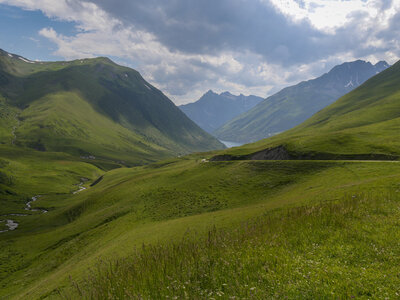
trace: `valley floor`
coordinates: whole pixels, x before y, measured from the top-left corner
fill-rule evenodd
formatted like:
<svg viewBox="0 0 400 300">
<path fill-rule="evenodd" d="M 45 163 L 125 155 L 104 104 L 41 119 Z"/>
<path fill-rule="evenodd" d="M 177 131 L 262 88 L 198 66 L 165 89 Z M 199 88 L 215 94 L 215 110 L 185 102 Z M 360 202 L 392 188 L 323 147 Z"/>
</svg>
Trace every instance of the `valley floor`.
<svg viewBox="0 0 400 300">
<path fill-rule="evenodd" d="M 47 209 L 47 214 L 29 212 L 29 216 L 14 218 L 19 225 L 18 229 L 0 234 L 0 298 L 11 299 L 66 298 L 141 298 L 149 299 L 170 297 L 209 298 L 299 298 L 330 298 L 353 297 L 378 298 L 382 295 L 393 298 L 400 283 L 394 266 L 399 253 L 397 228 L 400 197 L 400 166 L 399 162 L 347 161 L 248 161 L 208 162 L 199 154 L 139 167 L 109 170 L 59 154 L 41 159 L 41 153 L 26 154 L 9 152 L 2 149 L 2 161 L 5 178 L 2 183 L 6 204 L 0 208 L 0 214 L 22 213 L 30 196 L 44 195 L 31 205 L 33 209 Z M 88 178 L 87 184 L 78 185 L 82 178 Z M 84 185 L 88 189 L 73 193 Z"/>
</svg>

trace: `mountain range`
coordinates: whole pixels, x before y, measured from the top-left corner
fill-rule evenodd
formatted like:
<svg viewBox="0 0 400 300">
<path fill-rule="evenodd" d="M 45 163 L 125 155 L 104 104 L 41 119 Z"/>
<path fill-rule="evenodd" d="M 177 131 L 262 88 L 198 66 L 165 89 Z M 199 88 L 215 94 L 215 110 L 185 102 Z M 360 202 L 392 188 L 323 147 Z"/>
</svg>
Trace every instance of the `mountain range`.
<svg viewBox="0 0 400 300">
<path fill-rule="evenodd" d="M 180 109 L 191 119 L 203 129 L 208 132 L 211 133 L 218 128 L 235 117 L 249 110 L 265 99 L 253 95 L 247 96 L 241 94 L 238 96 L 233 95 L 229 92 L 225 92 L 218 94 L 210 90 L 203 95 L 200 99 L 195 102 L 179 106 Z"/>
<path fill-rule="evenodd" d="M 356 88 L 371 77 L 388 68 L 389 66 L 386 62 L 381 61 L 374 65 L 369 62 L 358 60 L 336 66 L 327 73 L 315 79 L 301 82 L 296 85 L 288 87 L 269 97 L 247 112 L 226 123 L 214 132 L 215 136 L 222 140 L 243 143 L 254 142 L 279 133 L 294 127 L 307 119 L 342 96 Z"/>
<path fill-rule="evenodd" d="M 400 62 L 397 63 L 368 80 L 356 89 L 340 98 L 332 104 L 323 109 L 301 124 L 281 134 L 246 145 L 226 151 L 231 154 L 238 155 L 243 159 L 253 158 L 258 159 L 366 159 L 389 160 L 400 158 L 400 78 Z"/>
</svg>

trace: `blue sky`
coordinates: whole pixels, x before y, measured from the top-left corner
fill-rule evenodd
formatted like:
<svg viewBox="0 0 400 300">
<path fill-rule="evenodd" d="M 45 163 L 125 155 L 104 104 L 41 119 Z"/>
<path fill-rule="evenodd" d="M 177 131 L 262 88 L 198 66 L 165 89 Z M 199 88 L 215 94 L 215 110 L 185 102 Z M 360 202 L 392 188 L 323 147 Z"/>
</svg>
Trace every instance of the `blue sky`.
<svg viewBox="0 0 400 300">
<path fill-rule="evenodd" d="M 65 35 L 71 35 L 76 34 L 75 22 L 58 21 L 47 17 L 39 10 L 30 11 L 22 9 L 18 7 L 0 4 L 0 48 L 10 52 L 18 54 L 33 60 L 60 60 L 64 59 L 62 56 L 53 54 L 56 50 L 57 46 L 46 38 L 40 35 L 39 32 L 42 28 L 51 27 Z"/>
<path fill-rule="evenodd" d="M 286 86 L 321 75 L 336 64 L 357 59 L 369 60 L 374 63 L 382 59 L 394 64 L 400 56 L 400 1 L 394 0 L 222 0 L 145 0 L 0 0 L 0 48 L 26 57 L 33 60 L 68 60 L 86 57 L 107 56 L 119 63 L 135 68 L 150 82 L 161 89 L 177 104 L 195 101 L 207 90 L 212 89 L 217 92 L 228 90 L 233 93 L 254 94 L 264 97 Z"/>
</svg>

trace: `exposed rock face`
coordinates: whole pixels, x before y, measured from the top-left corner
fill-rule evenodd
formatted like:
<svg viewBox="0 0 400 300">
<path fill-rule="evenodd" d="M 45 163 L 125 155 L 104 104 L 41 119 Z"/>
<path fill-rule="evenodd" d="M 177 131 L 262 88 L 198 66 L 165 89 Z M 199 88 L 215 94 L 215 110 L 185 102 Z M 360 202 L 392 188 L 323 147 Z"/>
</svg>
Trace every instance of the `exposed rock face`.
<svg viewBox="0 0 400 300">
<path fill-rule="evenodd" d="M 240 155 L 236 156 L 227 154 L 222 155 L 218 155 L 211 158 L 210 161 L 222 161 L 245 160 L 396 160 L 400 157 L 393 155 L 377 154 L 373 153 L 357 154 L 344 154 L 322 153 L 317 152 L 301 153 L 289 152 L 282 144 L 280 146 L 269 148 L 253 153 L 246 155 Z"/>
</svg>

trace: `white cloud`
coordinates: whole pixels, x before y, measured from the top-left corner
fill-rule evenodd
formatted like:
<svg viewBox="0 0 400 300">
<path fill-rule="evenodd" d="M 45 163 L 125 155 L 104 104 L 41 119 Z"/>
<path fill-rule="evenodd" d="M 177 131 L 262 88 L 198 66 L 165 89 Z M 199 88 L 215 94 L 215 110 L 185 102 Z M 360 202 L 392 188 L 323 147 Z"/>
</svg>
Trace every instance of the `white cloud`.
<svg viewBox="0 0 400 300">
<path fill-rule="evenodd" d="M 65 4 L 59 6 L 60 11 L 68 12 L 68 20 L 74 20 L 81 31 L 73 36 L 65 36 L 58 33 L 52 28 L 44 28 L 38 33 L 57 45 L 57 49 L 54 54 L 61 56 L 68 60 L 104 55 L 121 57 L 128 60 L 139 69 L 146 79 L 164 91 L 178 104 L 194 100 L 208 89 L 212 88 L 218 91 L 230 90 L 235 93 L 245 92 L 266 95 L 272 85 L 265 85 L 266 81 L 278 83 L 268 78 L 267 73 L 257 75 L 258 63 L 250 70 L 251 66 L 246 68 L 253 78 L 257 78 L 259 86 L 244 85 L 228 80 L 231 74 L 235 75 L 243 71 L 244 67 L 239 61 L 235 59 L 236 54 L 223 52 L 218 55 L 192 55 L 176 52 L 172 52 L 156 40 L 152 34 L 142 31 L 124 27 L 119 21 L 114 19 L 103 12 L 99 12 L 98 8 L 91 6 L 87 7 L 79 7 L 79 16 L 72 11 L 70 7 L 66 9 Z M 53 8 L 49 11 L 45 10 L 47 6 L 46 0 L 42 3 L 32 2 L 29 6 L 27 1 L 23 1 L 24 9 L 41 9 L 50 17 L 63 19 L 63 15 Z M 97 18 L 87 18 L 88 12 L 83 12 L 82 8 L 86 9 L 91 12 L 96 12 Z M 183 69 L 187 72 L 188 83 L 181 79 Z M 199 80 L 190 80 L 196 73 Z"/>
<path fill-rule="evenodd" d="M 139 70 L 145 78 L 165 92 L 178 104 L 196 100 L 201 94 L 210 89 L 220 92 L 227 90 L 233 93 L 254 94 L 266 97 L 270 92 L 299 81 L 309 79 L 326 71 L 335 64 L 354 59 L 367 58 L 373 61 L 387 58 L 391 64 L 397 59 L 399 46 L 397 39 L 389 39 L 381 34 L 389 27 L 391 18 L 400 10 L 400 4 L 397 0 L 390 6 L 382 9 L 382 1 L 374 0 L 363 1 L 315 0 L 258 0 L 268 5 L 273 4 L 276 9 L 301 27 L 308 22 L 323 33 L 321 36 L 292 36 L 298 40 L 294 45 L 299 45 L 300 49 L 294 49 L 282 39 L 280 43 L 275 45 L 273 40 L 258 45 L 257 39 L 263 39 L 263 31 L 252 37 L 255 41 L 247 45 L 245 38 L 253 32 L 243 32 L 244 36 L 238 36 L 234 42 L 244 47 L 226 47 L 221 42 L 221 48 L 197 53 L 183 49 L 177 49 L 165 43 L 155 31 L 134 22 L 127 22 L 116 14 L 105 11 L 98 4 L 75 0 L 0 0 L 0 3 L 17 6 L 27 10 L 40 10 L 49 18 L 71 22 L 76 25 L 77 33 L 71 36 L 62 35 L 51 28 L 42 28 L 39 34 L 57 45 L 56 54 L 68 60 L 96 56 L 111 56 L 116 57 Z M 316 45 L 321 45 L 321 50 L 316 48 L 317 57 L 303 61 L 290 61 L 293 56 L 310 50 L 310 43 L 302 43 L 302 38 L 307 38 Z M 231 33 L 222 31 L 232 25 L 227 20 L 220 24 L 207 23 L 206 30 L 216 34 L 222 27 L 221 38 Z M 265 44 L 276 52 L 272 56 L 288 62 L 285 66 L 268 58 L 263 51 Z M 161 26 L 181 26 L 177 16 L 169 18 L 163 14 L 166 20 Z M 343 40 L 332 42 L 337 36 Z M 211 44 L 204 49 L 213 48 Z M 200 21 L 194 20 L 192 25 Z M 308 34 L 308 29 L 302 34 Z M 192 35 L 197 33 L 188 32 Z"/>
<path fill-rule="evenodd" d="M 295 21 L 301 21 L 305 19 L 309 20 L 316 28 L 329 32 L 333 32 L 334 29 L 345 25 L 351 18 L 352 13 L 357 12 L 362 12 L 366 13 L 372 17 L 376 17 L 379 11 L 379 8 L 375 0 L 367 0 L 369 1 L 357 0 L 346 1 L 338 0 L 304 0 L 300 1 L 292 0 L 270 0 L 271 3 L 280 11 L 291 18 Z"/>
</svg>

